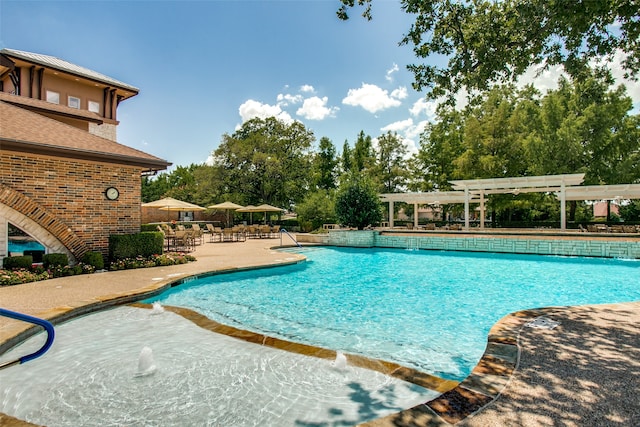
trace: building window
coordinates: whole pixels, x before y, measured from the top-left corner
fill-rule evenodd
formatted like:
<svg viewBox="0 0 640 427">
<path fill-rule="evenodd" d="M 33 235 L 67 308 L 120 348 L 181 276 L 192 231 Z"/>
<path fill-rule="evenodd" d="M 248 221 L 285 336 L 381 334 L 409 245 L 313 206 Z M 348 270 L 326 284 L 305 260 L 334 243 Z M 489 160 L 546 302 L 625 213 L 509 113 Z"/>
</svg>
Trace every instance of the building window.
<svg viewBox="0 0 640 427">
<path fill-rule="evenodd" d="M 60 103 L 60 95 L 59 93 L 47 90 L 46 93 L 46 100 L 51 103 L 58 104 Z"/>
<path fill-rule="evenodd" d="M 88 101 L 88 110 L 95 113 L 100 113 L 100 105 L 98 102 L 92 101 Z"/>
<path fill-rule="evenodd" d="M 80 109 L 80 99 L 76 97 L 70 96 L 68 98 L 68 106 L 72 108 L 79 109 Z"/>
</svg>

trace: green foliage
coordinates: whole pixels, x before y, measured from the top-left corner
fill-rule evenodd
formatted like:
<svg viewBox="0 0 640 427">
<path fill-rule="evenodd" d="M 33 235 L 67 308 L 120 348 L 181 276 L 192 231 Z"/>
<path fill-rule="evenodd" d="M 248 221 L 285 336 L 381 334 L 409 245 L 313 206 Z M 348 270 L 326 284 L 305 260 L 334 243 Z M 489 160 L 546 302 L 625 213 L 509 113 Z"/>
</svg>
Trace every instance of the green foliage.
<svg viewBox="0 0 640 427">
<path fill-rule="evenodd" d="M 620 215 L 624 221 L 629 222 L 636 222 L 640 221 L 640 200 L 633 200 L 628 204 L 620 206 L 619 211 Z"/>
<path fill-rule="evenodd" d="M 119 235 L 111 235 L 109 238 L 109 259 L 113 262 L 116 260 L 128 258 L 135 258 L 139 256 L 148 257 L 157 254 L 163 253 L 164 238 L 161 232 L 140 232 L 142 233 Z"/>
<path fill-rule="evenodd" d="M 100 270 L 104 269 L 104 261 L 102 253 L 98 252 L 90 251 L 84 254 L 82 258 L 82 263 L 92 266 L 96 270 Z"/>
<path fill-rule="evenodd" d="M 32 271 L 24 269 L 18 270 L 0 270 L 0 286 L 9 286 L 38 281 L 45 280 L 49 278 L 49 273 L 46 271 Z"/>
<path fill-rule="evenodd" d="M 225 134 L 219 146 L 213 153 L 213 170 L 209 177 L 216 180 L 214 193 L 221 195 L 234 195 L 230 198 L 242 204 L 259 204 L 266 203 L 286 208 L 302 200 L 311 182 L 311 147 L 315 138 L 312 132 L 306 129 L 303 124 L 298 121 L 288 124 L 271 117 L 266 119 L 255 118 L 244 123 L 241 128 L 231 135 Z"/>
<path fill-rule="evenodd" d="M 21 269 L 30 269 L 33 263 L 33 258 L 30 254 L 25 256 L 15 256 L 7 257 L 3 258 L 3 268 L 8 270 Z"/>
<path fill-rule="evenodd" d="M 67 266 L 69 263 L 68 256 L 63 253 L 51 253 L 43 255 L 43 268 L 48 269 L 55 267 L 60 267 Z"/>
<path fill-rule="evenodd" d="M 334 193 L 324 190 L 318 190 L 308 194 L 303 202 L 296 206 L 296 212 L 302 228 L 302 231 L 309 232 L 321 227 L 326 223 L 336 223 L 337 219 L 335 209 Z"/>
<path fill-rule="evenodd" d="M 372 169 L 372 174 L 379 180 L 379 191 L 383 193 L 394 193 L 404 191 L 408 180 L 408 172 L 405 164 L 406 160 L 407 149 L 398 135 L 389 131 L 378 138 L 377 150 L 375 150 L 376 160 L 375 164 Z"/>
<path fill-rule="evenodd" d="M 326 190 L 336 188 L 336 183 L 338 172 L 338 167 L 339 161 L 336 155 L 336 150 L 330 139 L 322 137 L 319 144 L 319 151 L 315 154 L 313 162 L 313 183 L 315 188 Z"/>
<path fill-rule="evenodd" d="M 165 266 L 183 264 L 195 261 L 195 257 L 189 255 L 177 253 L 168 253 L 153 255 L 147 257 L 143 256 L 139 256 L 128 258 L 117 259 L 110 263 L 109 270 L 113 271 L 131 269 L 156 267 L 157 266 Z"/>
<path fill-rule="evenodd" d="M 376 224 L 380 222 L 382 218 L 382 206 L 375 188 L 371 181 L 366 178 L 356 174 L 350 174 L 347 178 L 340 186 L 337 193 L 335 209 L 339 223 L 362 230 L 367 226 Z"/>
<path fill-rule="evenodd" d="M 504 1 L 482 0 L 461 2 L 456 0 L 400 0 L 403 10 L 415 17 L 415 21 L 400 43 L 412 46 L 417 58 L 425 59 L 426 63 L 407 66 L 414 74 L 414 87 L 418 90 L 429 89 L 428 95 L 434 98 L 444 95 L 452 96 L 465 86 L 469 92 L 489 89 L 494 83 L 512 81 L 532 65 L 553 66 L 560 63 L 571 76 L 579 78 L 589 63 L 599 59 L 611 58 L 619 52 L 624 53 L 621 63 L 615 62 L 616 66 L 621 66 L 628 74 L 637 75 L 640 70 L 640 52 L 637 41 L 640 37 L 640 9 L 637 2 L 625 0 L 601 1 L 560 1 L 538 0 Z M 338 12 L 339 19 L 348 19 L 348 9 L 355 6 L 355 0 L 341 0 L 342 5 Z M 371 0 L 357 0 L 357 4 L 365 7 L 363 16 L 371 20 Z M 431 58 L 444 55 L 449 61 L 443 66 Z"/>
</svg>

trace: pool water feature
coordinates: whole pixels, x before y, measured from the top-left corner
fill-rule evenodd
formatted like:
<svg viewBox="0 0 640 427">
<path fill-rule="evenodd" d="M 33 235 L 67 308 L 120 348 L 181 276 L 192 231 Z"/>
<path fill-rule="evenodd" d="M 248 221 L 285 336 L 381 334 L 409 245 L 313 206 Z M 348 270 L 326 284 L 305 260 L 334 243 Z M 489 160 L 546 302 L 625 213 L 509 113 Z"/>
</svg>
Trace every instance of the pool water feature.
<svg viewBox="0 0 640 427">
<path fill-rule="evenodd" d="M 220 323 L 288 340 L 394 362 L 445 378 L 459 380 L 467 376 L 483 354 L 491 326 L 508 313 L 529 308 L 633 301 L 640 299 L 640 261 L 507 254 L 342 248 L 315 248 L 309 251 L 301 250 L 309 257 L 309 262 L 288 266 L 207 276 L 191 280 L 146 301 L 190 308 Z"/>
<path fill-rule="evenodd" d="M 342 360 L 328 360 L 281 351 L 210 332 L 169 311 L 149 310 L 131 307 L 119 307 L 79 318 L 56 327 L 56 340 L 46 356 L 2 371 L 0 385 L 0 411 L 23 420 L 50 427 L 131 426 L 155 425 L 172 426 L 290 426 L 353 425 L 390 414 L 434 398 L 439 393 L 369 370 L 346 365 Z M 41 337 L 36 336 L 1 357 L 0 362 L 40 346 Z"/>
</svg>

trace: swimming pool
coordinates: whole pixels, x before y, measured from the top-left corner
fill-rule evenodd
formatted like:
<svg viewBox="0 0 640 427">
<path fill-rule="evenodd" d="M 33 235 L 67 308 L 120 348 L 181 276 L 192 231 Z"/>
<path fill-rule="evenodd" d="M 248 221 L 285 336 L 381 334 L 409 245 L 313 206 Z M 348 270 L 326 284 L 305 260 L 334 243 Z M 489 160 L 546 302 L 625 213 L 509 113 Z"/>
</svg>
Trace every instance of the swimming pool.
<svg viewBox="0 0 640 427">
<path fill-rule="evenodd" d="M 9 252 L 16 253 L 22 253 L 25 251 L 45 251 L 45 247 L 43 245 L 36 241 L 31 240 L 27 241 L 23 241 L 13 240 L 10 239 L 8 243 L 8 248 Z"/>
<path fill-rule="evenodd" d="M 608 259 L 505 254 L 344 248 L 315 248 L 303 251 L 310 261 L 298 265 L 207 276 L 188 281 L 146 301 L 191 308 L 218 322 L 267 335 L 394 362 L 445 378 L 460 380 L 467 376 L 483 354 L 489 329 L 499 319 L 511 312 L 535 307 L 593 304 L 640 300 L 640 261 Z"/>
<path fill-rule="evenodd" d="M 161 426 L 251 426 L 260 427 L 354 425 L 411 407 L 436 397 L 439 393 L 373 371 L 352 366 L 341 366 L 334 361 L 287 352 L 249 343 L 203 329 L 174 313 L 125 306 L 99 312 L 56 326 L 56 341 L 44 357 L 3 370 L 0 374 L 0 411 L 26 421 L 50 427 Z M 37 335 L 1 357 L 0 363 L 39 349 L 43 337 Z M 151 351 L 143 356 L 145 347 Z"/>
</svg>

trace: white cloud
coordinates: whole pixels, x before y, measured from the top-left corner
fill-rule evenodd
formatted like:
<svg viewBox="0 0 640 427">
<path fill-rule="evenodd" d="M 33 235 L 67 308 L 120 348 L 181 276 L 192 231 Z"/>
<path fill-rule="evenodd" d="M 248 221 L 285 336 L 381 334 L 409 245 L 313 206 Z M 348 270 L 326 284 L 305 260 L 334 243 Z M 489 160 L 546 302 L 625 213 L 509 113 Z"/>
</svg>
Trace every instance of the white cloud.
<svg viewBox="0 0 640 427">
<path fill-rule="evenodd" d="M 386 73 L 386 77 L 385 77 L 387 81 L 392 82 L 393 80 L 393 74 L 399 70 L 398 64 L 394 63 L 391 69 L 389 69 Z"/>
<path fill-rule="evenodd" d="M 314 96 L 304 100 L 303 105 L 296 112 L 296 114 L 310 120 L 322 120 L 335 114 L 340 109 L 337 107 L 327 107 L 328 98 L 326 97 L 321 98 Z"/>
<path fill-rule="evenodd" d="M 400 87 L 392 91 L 391 96 L 392 98 L 399 99 L 403 99 L 407 98 L 408 94 L 406 87 Z"/>
<path fill-rule="evenodd" d="M 345 105 L 359 106 L 371 113 L 375 113 L 379 111 L 394 107 L 401 106 L 400 98 L 406 97 L 406 88 L 400 88 L 393 91 L 390 96 L 388 92 L 375 85 L 363 83 L 361 87 L 357 89 L 349 89 L 347 96 L 342 101 Z"/>
<path fill-rule="evenodd" d="M 410 114 L 415 117 L 419 116 L 423 114 L 430 119 L 434 118 L 436 111 L 438 103 L 435 101 L 429 101 L 425 98 L 419 98 L 413 105 L 409 110 Z"/>
<path fill-rule="evenodd" d="M 315 93 L 315 88 L 311 85 L 302 85 L 300 88 L 300 92 L 307 93 Z"/>
<path fill-rule="evenodd" d="M 416 124 L 415 125 L 412 118 L 408 118 L 408 119 L 392 123 L 380 129 L 384 133 L 389 131 L 393 133 L 397 133 L 402 140 L 403 145 L 407 148 L 407 158 L 418 152 L 418 143 L 416 142 L 419 138 L 420 134 L 424 131 L 425 127 L 429 122 L 428 120 L 421 121 Z"/>
<path fill-rule="evenodd" d="M 545 70 L 538 74 L 538 71 L 542 69 L 541 65 L 529 67 L 522 76 L 518 79 L 518 86 L 522 87 L 527 84 L 533 84 L 543 95 L 549 90 L 553 90 L 557 89 L 558 79 L 562 76 L 567 76 L 561 65 Z M 640 81 L 629 80 L 624 78 L 624 71 L 620 65 L 625 58 L 625 54 L 621 51 L 617 51 L 610 60 L 598 61 L 594 61 L 590 64 L 593 66 L 605 64 L 609 67 L 615 80 L 615 86 L 622 84 L 626 85 L 627 94 L 631 99 L 636 109 L 640 108 Z"/>
<path fill-rule="evenodd" d="M 561 65 L 540 71 L 543 67 L 539 65 L 537 66 L 531 66 L 517 79 L 517 86 L 521 88 L 529 84 L 531 84 L 543 94 L 550 90 L 555 90 L 557 87 L 558 80 L 562 75 L 566 75 Z"/>
<path fill-rule="evenodd" d="M 303 96 L 301 95 L 282 94 L 278 94 L 277 97 L 277 104 L 280 106 L 287 106 L 291 104 L 297 104 L 303 101 Z"/>
<path fill-rule="evenodd" d="M 413 121 L 410 117 L 408 119 L 392 123 L 380 129 L 384 133 L 385 133 L 389 131 L 394 132 L 401 132 L 407 129 L 413 125 Z"/>
<path fill-rule="evenodd" d="M 252 100 L 251 99 L 244 102 L 239 108 L 239 112 L 243 123 L 253 118 L 258 118 L 265 119 L 269 117 L 274 117 L 286 123 L 292 123 L 293 119 L 287 112 L 282 110 L 279 105 L 274 105 L 264 104 L 258 101 Z"/>
</svg>

